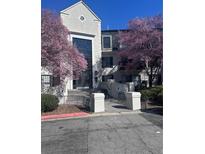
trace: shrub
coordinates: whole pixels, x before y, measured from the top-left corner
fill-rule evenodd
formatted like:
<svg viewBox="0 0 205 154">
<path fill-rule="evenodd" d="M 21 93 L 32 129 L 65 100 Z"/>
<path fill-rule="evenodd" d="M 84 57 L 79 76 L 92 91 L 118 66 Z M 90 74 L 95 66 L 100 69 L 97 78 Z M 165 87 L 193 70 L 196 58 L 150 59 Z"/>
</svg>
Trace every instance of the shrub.
<svg viewBox="0 0 205 154">
<path fill-rule="evenodd" d="M 55 110 L 58 106 L 59 101 L 57 97 L 53 95 L 47 94 L 41 94 L 41 112 L 49 112 Z"/>
<path fill-rule="evenodd" d="M 157 87 L 150 88 L 143 90 L 139 91 L 141 92 L 142 96 L 141 96 L 143 101 L 149 101 L 147 100 L 151 101 L 161 104 L 163 103 L 163 90 L 162 86 L 155 86 Z"/>
<path fill-rule="evenodd" d="M 163 92 L 160 92 L 157 97 L 156 100 L 156 102 L 160 104 L 161 105 L 163 105 Z"/>
</svg>

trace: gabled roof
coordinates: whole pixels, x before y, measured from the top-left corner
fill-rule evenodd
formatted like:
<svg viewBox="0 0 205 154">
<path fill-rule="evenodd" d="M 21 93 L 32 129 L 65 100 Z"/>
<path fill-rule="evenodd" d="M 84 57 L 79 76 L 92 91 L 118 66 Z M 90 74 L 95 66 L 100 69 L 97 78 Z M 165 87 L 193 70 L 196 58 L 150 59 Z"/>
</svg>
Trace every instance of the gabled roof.
<svg viewBox="0 0 205 154">
<path fill-rule="evenodd" d="M 100 22 L 101 20 L 90 8 L 90 7 L 81 0 L 80 1 L 63 10 L 59 12 L 63 13 L 68 10 L 80 4 L 82 4 L 96 17 Z"/>
</svg>

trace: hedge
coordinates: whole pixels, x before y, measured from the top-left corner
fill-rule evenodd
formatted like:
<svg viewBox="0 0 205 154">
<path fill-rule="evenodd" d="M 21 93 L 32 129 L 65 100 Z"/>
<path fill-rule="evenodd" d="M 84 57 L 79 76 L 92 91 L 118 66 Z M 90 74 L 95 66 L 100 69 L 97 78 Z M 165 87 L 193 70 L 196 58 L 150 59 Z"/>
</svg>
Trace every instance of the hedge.
<svg viewBox="0 0 205 154">
<path fill-rule="evenodd" d="M 53 95 L 47 94 L 41 94 L 41 112 L 49 112 L 55 110 L 58 106 L 59 101 L 57 97 Z"/>
<path fill-rule="evenodd" d="M 143 90 L 140 91 L 142 96 L 141 95 L 142 101 L 149 101 L 147 100 L 151 101 L 161 104 L 163 104 L 163 87 L 161 86 L 157 86 L 155 87 L 154 87 Z"/>
</svg>

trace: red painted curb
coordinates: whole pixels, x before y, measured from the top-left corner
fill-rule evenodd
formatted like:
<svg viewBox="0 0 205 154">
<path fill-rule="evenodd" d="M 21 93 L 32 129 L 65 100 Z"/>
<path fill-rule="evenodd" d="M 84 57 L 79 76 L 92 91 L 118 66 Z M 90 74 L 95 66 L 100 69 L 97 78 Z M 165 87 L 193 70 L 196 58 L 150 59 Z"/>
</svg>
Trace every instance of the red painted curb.
<svg viewBox="0 0 205 154">
<path fill-rule="evenodd" d="M 74 113 L 66 114 L 52 115 L 41 116 L 41 120 L 58 119 L 72 117 L 76 117 L 89 115 L 89 114 L 84 112 L 80 112 L 78 113 Z"/>
</svg>

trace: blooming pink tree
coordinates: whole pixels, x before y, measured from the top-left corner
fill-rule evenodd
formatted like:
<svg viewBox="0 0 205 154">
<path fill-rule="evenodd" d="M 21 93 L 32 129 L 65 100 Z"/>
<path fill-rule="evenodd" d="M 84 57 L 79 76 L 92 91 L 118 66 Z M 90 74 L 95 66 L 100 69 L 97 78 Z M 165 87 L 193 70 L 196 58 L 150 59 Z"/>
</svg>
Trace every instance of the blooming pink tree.
<svg viewBox="0 0 205 154">
<path fill-rule="evenodd" d="M 62 23 L 60 16 L 48 10 L 43 10 L 42 12 L 41 25 L 41 66 L 48 69 L 51 73 L 52 72 L 54 76 L 59 77 L 63 82 L 66 77 L 71 77 L 74 79 L 79 77 L 80 73 L 86 69 L 87 67 L 87 62 L 85 59 L 84 55 L 77 50 L 78 49 L 73 46 L 72 47 L 72 43 L 68 41 L 69 36 L 69 32 L 68 30 Z"/>
<path fill-rule="evenodd" d="M 153 81 L 156 76 L 156 74 L 160 73 L 160 70 L 162 73 L 162 69 L 163 47 L 163 31 L 162 33 L 163 27 L 162 16 L 160 15 L 158 16 L 151 17 L 145 18 L 138 18 L 134 19 L 129 22 L 129 30 L 120 32 L 119 37 L 119 41 L 122 46 L 121 50 L 119 54 L 122 59 L 126 59 L 128 61 L 124 64 L 127 70 L 145 70 L 147 74 L 149 77 L 149 86 L 152 87 Z"/>
</svg>

